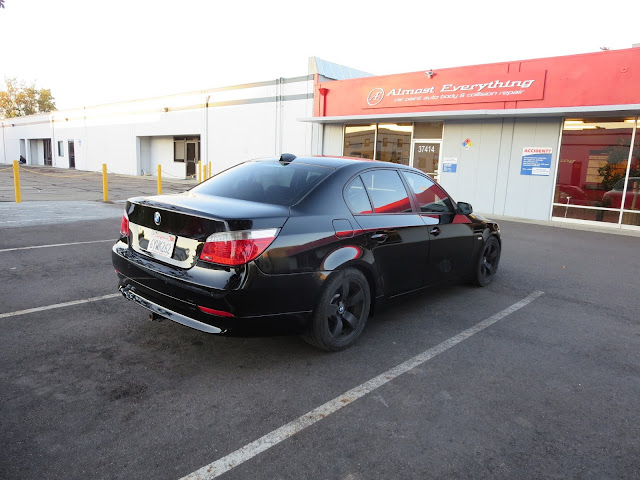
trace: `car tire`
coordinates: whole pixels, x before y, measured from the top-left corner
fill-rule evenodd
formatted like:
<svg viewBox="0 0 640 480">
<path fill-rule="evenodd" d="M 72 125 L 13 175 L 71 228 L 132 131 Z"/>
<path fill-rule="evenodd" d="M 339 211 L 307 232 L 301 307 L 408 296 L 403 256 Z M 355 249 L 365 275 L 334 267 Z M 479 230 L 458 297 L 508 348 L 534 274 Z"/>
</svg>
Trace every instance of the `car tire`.
<svg viewBox="0 0 640 480">
<path fill-rule="evenodd" d="M 326 281 L 306 332 L 303 337 L 309 344 L 328 351 L 337 351 L 342 350 L 352 345 L 360 335 L 364 328 L 368 318 L 371 304 L 371 295 L 369 285 L 365 277 L 359 270 L 350 268 L 335 273 Z"/>
<path fill-rule="evenodd" d="M 489 285 L 493 280 L 498 268 L 501 251 L 501 247 L 499 242 L 493 235 L 486 240 L 477 263 L 473 280 L 473 283 L 483 287 Z"/>
</svg>

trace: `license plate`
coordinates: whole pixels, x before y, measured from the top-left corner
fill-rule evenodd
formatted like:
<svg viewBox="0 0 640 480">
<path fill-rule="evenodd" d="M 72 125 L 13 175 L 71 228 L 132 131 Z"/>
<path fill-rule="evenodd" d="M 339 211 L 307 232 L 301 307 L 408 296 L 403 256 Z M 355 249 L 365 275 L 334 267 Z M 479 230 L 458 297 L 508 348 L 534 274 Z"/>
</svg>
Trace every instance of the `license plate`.
<svg viewBox="0 0 640 480">
<path fill-rule="evenodd" d="M 176 236 L 162 232 L 151 230 L 147 251 L 152 252 L 160 256 L 171 258 L 172 256 L 176 240 Z"/>
</svg>

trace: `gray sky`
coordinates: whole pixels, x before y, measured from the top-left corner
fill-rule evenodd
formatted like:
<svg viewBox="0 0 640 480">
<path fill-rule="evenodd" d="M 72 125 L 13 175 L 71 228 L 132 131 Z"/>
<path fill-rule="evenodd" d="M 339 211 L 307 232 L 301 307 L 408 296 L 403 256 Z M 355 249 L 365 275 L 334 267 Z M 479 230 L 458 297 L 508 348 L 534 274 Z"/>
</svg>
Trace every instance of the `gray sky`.
<svg viewBox="0 0 640 480">
<path fill-rule="evenodd" d="M 131 0 L 124 1 L 66 0 L 5 0 L 5 9 L 0 9 L 0 34 L 2 41 L 0 60 L 0 81 L 14 76 L 52 90 L 59 109 L 70 108 L 307 74 L 307 57 L 314 56 L 376 74 L 386 74 L 592 52 L 606 46 L 612 49 L 628 48 L 640 41 L 637 28 L 640 6 L 635 0 L 598 2 L 549 0 L 523 1 L 454 1 L 385 1 L 371 0 L 273 1 Z"/>
</svg>

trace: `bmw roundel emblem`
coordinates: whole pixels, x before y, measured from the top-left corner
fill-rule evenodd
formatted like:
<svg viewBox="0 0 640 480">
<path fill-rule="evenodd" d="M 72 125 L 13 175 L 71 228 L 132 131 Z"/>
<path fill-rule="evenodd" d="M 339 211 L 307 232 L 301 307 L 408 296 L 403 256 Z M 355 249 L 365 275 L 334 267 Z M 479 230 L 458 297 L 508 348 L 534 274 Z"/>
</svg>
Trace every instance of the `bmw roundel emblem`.
<svg viewBox="0 0 640 480">
<path fill-rule="evenodd" d="M 160 225 L 161 221 L 161 217 L 160 213 L 156 211 L 154 214 L 154 222 L 156 225 Z"/>
</svg>

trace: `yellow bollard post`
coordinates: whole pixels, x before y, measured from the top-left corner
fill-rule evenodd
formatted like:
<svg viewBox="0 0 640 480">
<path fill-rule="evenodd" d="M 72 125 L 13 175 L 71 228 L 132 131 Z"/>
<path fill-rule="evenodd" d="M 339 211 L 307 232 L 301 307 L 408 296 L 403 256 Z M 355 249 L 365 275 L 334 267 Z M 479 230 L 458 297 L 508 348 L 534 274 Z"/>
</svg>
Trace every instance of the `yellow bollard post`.
<svg viewBox="0 0 640 480">
<path fill-rule="evenodd" d="M 208 178 L 212 177 L 211 176 L 211 163 L 208 163 Z"/>
<path fill-rule="evenodd" d="M 15 193 L 15 202 L 17 203 L 21 203 L 21 192 L 19 172 L 19 163 L 16 159 L 15 161 L 14 159 L 13 164 L 14 187 Z"/>
<path fill-rule="evenodd" d="M 201 183 L 202 181 L 202 165 L 200 160 L 198 163 L 198 183 Z"/>
<path fill-rule="evenodd" d="M 108 187 L 107 170 L 107 166 L 106 164 L 102 164 L 102 169 L 103 191 L 103 199 L 104 203 L 109 201 L 108 192 Z"/>
<path fill-rule="evenodd" d="M 162 193 L 162 182 L 161 169 L 162 171 L 161 165 L 158 165 L 157 168 L 157 191 L 158 195 L 161 195 Z"/>
</svg>

